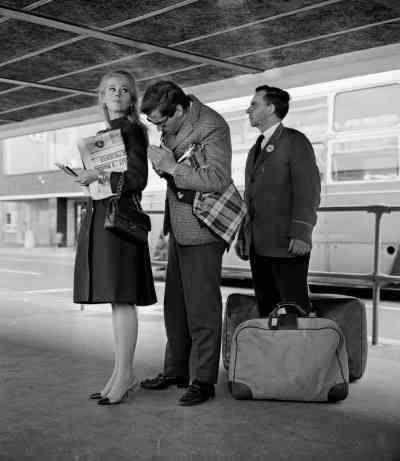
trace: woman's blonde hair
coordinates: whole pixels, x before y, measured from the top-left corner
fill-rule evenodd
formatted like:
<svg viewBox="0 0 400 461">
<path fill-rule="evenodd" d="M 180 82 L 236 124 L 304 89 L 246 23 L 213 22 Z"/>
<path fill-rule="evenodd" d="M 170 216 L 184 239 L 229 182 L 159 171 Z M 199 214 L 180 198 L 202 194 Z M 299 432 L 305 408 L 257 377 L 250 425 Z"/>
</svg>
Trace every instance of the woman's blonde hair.
<svg viewBox="0 0 400 461">
<path fill-rule="evenodd" d="M 138 98 L 136 81 L 134 76 L 130 72 L 123 70 L 113 70 L 104 75 L 101 80 L 98 89 L 98 98 L 100 103 L 102 104 L 102 98 L 104 94 L 106 87 L 107 82 L 110 78 L 117 77 L 123 77 L 127 80 L 128 84 L 128 88 L 131 98 L 131 104 L 128 115 L 132 122 L 141 123 L 137 107 Z"/>
</svg>

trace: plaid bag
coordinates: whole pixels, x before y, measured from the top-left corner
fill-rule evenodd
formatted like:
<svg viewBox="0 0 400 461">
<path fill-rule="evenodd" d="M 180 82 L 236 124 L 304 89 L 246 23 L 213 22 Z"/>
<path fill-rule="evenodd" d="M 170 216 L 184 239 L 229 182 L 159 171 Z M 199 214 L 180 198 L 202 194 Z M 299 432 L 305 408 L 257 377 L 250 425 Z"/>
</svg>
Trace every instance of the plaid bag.
<svg viewBox="0 0 400 461">
<path fill-rule="evenodd" d="M 194 215 L 227 243 L 229 247 L 234 239 L 236 233 L 239 229 L 241 223 L 247 212 L 247 208 L 245 203 L 237 189 L 232 182 L 222 194 L 218 193 L 206 193 L 196 192 L 193 204 L 193 211 Z"/>
</svg>

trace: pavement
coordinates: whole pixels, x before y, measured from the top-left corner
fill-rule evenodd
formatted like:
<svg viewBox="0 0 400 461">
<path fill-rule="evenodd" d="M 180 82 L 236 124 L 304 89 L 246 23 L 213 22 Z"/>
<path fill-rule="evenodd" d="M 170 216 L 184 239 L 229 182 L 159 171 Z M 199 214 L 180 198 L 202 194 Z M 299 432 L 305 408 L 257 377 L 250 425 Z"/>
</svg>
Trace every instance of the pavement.
<svg viewBox="0 0 400 461">
<path fill-rule="evenodd" d="M 221 366 L 215 399 L 196 407 L 181 407 L 176 404 L 182 390 L 172 388 L 162 391 L 139 390 L 124 404 L 103 408 L 87 398 L 89 394 L 100 389 L 111 371 L 113 362 L 111 316 L 107 306 L 88 306 L 83 310 L 64 299 L 41 293 L 34 294 L 10 289 L 9 296 L 0 295 L 0 461 L 137 461 L 141 460 L 176 461 L 400 461 L 400 347 L 395 345 L 370 346 L 365 376 L 350 385 L 349 397 L 343 402 L 333 404 L 267 401 L 236 401 L 229 394 L 226 371 Z M 153 376 L 161 370 L 165 341 L 163 319 L 156 307 L 139 308 L 140 330 L 134 368 L 139 378 Z M 40 255 L 73 262 L 73 250 L 59 249 L 18 249 L 18 254 L 28 258 Z M 16 249 L 0 249 L 0 254 L 16 255 Z"/>
</svg>

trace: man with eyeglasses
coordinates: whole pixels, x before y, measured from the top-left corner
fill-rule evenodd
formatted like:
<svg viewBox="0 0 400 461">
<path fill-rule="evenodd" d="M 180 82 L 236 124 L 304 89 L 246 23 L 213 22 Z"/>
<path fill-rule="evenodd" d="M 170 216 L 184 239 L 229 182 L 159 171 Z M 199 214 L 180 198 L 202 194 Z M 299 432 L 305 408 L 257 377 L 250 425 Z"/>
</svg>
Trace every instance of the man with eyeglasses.
<svg viewBox="0 0 400 461">
<path fill-rule="evenodd" d="M 223 240 L 197 219 L 193 212 L 193 202 L 196 191 L 222 193 L 231 182 L 231 146 L 229 126 L 220 115 L 191 95 L 186 95 L 180 87 L 171 81 L 160 81 L 148 87 L 143 96 L 141 110 L 162 134 L 161 146 L 150 146 L 148 153 L 155 170 L 167 180 L 167 191 L 164 224 L 164 234 L 170 233 L 164 304 L 164 315 L 167 339 L 163 373 L 152 379 L 145 380 L 141 384 L 144 389 L 159 390 L 174 385 L 181 388 L 189 387 L 179 400 L 180 405 L 189 406 L 199 404 L 215 396 L 214 385 L 217 381 L 220 355 L 222 304 L 220 286 L 222 256 L 226 246 Z"/>
</svg>

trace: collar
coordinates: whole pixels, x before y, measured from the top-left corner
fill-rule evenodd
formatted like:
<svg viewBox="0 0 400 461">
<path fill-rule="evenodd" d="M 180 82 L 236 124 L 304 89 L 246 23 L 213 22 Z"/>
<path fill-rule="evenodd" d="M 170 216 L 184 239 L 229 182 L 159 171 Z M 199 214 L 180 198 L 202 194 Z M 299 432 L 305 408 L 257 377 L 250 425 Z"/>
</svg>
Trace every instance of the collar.
<svg viewBox="0 0 400 461">
<path fill-rule="evenodd" d="M 268 142 L 274 132 L 281 122 L 278 122 L 270 127 L 262 133 L 264 135 L 264 139 L 262 143 L 262 147 L 264 147 Z"/>
<path fill-rule="evenodd" d="M 188 97 L 190 100 L 190 106 L 188 109 L 188 116 L 189 120 L 193 123 L 196 122 L 199 117 L 201 103 L 200 102 L 194 95 L 190 94 L 189 93 Z"/>
</svg>

